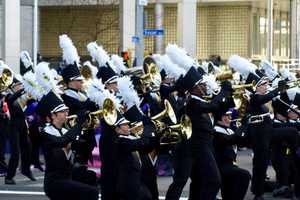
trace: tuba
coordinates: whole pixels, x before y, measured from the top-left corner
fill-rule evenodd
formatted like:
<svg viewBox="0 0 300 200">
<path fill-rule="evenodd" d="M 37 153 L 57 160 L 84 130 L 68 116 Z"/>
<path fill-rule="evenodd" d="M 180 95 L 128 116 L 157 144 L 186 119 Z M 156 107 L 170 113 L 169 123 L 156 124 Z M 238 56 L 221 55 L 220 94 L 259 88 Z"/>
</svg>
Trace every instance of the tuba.
<svg viewBox="0 0 300 200">
<path fill-rule="evenodd" d="M 105 98 L 103 105 L 103 109 L 101 110 L 99 110 L 89 113 L 87 121 L 85 122 L 83 126 L 83 130 L 87 130 L 94 129 L 100 125 L 99 117 L 103 117 L 105 121 L 108 125 L 114 125 L 117 120 L 117 110 L 116 110 L 114 102 L 111 99 L 107 98 L 106 100 Z M 72 115 L 67 117 L 67 121 L 66 125 L 70 127 L 74 126 L 76 123 L 77 115 Z"/>
</svg>

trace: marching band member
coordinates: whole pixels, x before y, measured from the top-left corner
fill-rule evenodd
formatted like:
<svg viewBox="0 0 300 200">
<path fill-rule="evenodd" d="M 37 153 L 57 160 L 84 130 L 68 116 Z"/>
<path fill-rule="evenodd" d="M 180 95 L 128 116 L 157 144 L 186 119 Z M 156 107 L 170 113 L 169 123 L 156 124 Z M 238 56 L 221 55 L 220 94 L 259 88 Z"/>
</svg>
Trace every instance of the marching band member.
<svg viewBox="0 0 300 200">
<path fill-rule="evenodd" d="M 247 192 L 249 183 L 251 178 L 250 173 L 246 170 L 241 168 L 236 164 L 237 152 L 237 146 L 243 146 L 245 142 L 244 132 L 247 128 L 247 123 L 237 129 L 235 132 L 231 129 L 230 130 L 231 116 L 232 112 L 229 110 L 221 108 L 218 112 L 214 113 L 214 119 L 216 124 L 215 129 L 214 140 L 213 138 L 216 159 L 218 166 L 220 170 L 222 181 L 221 192 L 223 200 L 243 200 Z"/>
<path fill-rule="evenodd" d="M 174 45 L 169 45 L 166 50 L 168 55 L 173 62 L 186 69 L 187 73 L 183 78 L 182 84 L 185 90 L 191 94 L 191 97 L 188 101 L 186 107 L 186 112 L 192 122 L 191 148 L 193 165 L 192 168 L 190 191 L 190 199 L 201 199 L 214 200 L 217 194 L 221 184 L 221 180 L 219 171 L 213 154 L 212 141 L 212 136 L 214 131 L 212 121 L 208 113 L 217 111 L 222 100 L 226 100 L 226 97 L 231 94 L 231 86 L 222 88 L 224 89 L 215 97 L 211 103 L 209 103 L 202 98 L 206 93 L 206 85 L 201 76 L 193 66 L 194 60 L 187 56 L 183 50 Z M 209 179 L 203 177 L 210 177 Z"/>
<path fill-rule="evenodd" d="M 63 50 L 63 60 L 67 63 L 61 74 L 65 83 L 67 87 L 62 95 L 64 102 L 69 108 L 70 115 L 74 115 L 83 110 L 92 111 L 98 110 L 94 102 L 90 101 L 86 94 L 82 91 L 83 87 L 83 82 L 84 78 L 81 74 L 79 68 L 79 57 L 77 51 L 72 42 L 65 34 L 60 37 L 60 45 Z M 76 152 L 76 162 L 83 164 L 87 164 L 88 160 L 92 158 L 91 152 L 96 145 L 95 134 L 94 130 L 86 130 L 84 134 L 79 138 L 78 142 L 75 142 L 73 147 Z"/>
<path fill-rule="evenodd" d="M 11 149 L 11 154 L 8 166 L 8 170 L 5 179 L 5 184 L 16 184 L 13 178 L 16 174 L 17 167 L 18 167 L 20 153 L 21 151 L 21 173 L 34 182 L 36 180 L 32 174 L 30 167 L 30 162 L 31 144 L 29 143 L 28 132 L 28 127 L 26 121 L 25 114 L 19 102 L 20 99 L 23 98 L 24 90 L 21 83 L 18 79 L 14 78 L 14 82 L 10 87 L 14 94 L 7 94 L 6 99 L 11 116 L 10 125 L 10 131 L 9 138 Z M 25 103 L 27 102 L 22 102 Z"/>
<path fill-rule="evenodd" d="M 158 139 L 154 135 L 155 130 L 154 126 L 150 120 L 145 118 L 143 122 L 144 127 L 142 136 L 140 138 L 132 135 L 130 135 L 129 122 L 123 117 L 119 116 L 114 129 L 117 135 L 116 141 L 118 150 L 118 167 L 117 190 L 120 195 L 121 199 L 128 200 L 152 200 L 151 192 L 149 190 L 142 181 L 142 175 L 141 173 L 142 163 L 141 163 L 139 151 L 143 151 L 155 146 Z"/>
<path fill-rule="evenodd" d="M 38 106 L 38 110 L 40 114 L 48 116 L 50 119 L 50 123 L 45 125 L 41 133 L 43 147 L 46 165 L 44 183 L 44 190 L 46 194 L 51 200 L 60 199 L 76 199 L 81 200 L 85 199 L 98 200 L 98 188 L 73 180 L 72 179 L 72 159 L 71 142 L 75 141 L 77 136 L 81 135 L 82 124 L 87 120 L 87 112 L 84 110 L 80 111 L 77 116 L 77 124 L 69 130 L 63 128 L 68 114 L 68 108 L 56 94 L 52 92 L 50 92 L 42 98 Z"/>
</svg>

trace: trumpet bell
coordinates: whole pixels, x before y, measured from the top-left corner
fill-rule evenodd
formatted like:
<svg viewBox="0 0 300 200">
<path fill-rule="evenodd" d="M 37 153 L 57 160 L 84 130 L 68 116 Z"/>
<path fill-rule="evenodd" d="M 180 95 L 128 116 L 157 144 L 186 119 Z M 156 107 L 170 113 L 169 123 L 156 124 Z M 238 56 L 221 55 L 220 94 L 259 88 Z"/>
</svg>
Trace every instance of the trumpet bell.
<svg viewBox="0 0 300 200">
<path fill-rule="evenodd" d="M 165 99 L 164 102 L 165 108 L 162 112 L 151 118 L 153 120 L 159 120 L 165 117 L 168 117 L 174 125 L 175 124 L 177 123 L 177 119 L 174 111 L 171 105 L 168 100 Z"/>
<path fill-rule="evenodd" d="M 0 91 L 3 91 L 7 89 L 13 82 L 13 75 L 12 71 L 8 68 L 4 68 L 2 71 L 2 73 L 0 77 Z"/>
<path fill-rule="evenodd" d="M 232 80 L 233 78 L 233 74 L 231 70 L 228 70 L 224 72 L 219 74 L 216 76 L 216 80 L 222 81 L 227 80 Z"/>
<path fill-rule="evenodd" d="M 104 100 L 103 107 L 103 117 L 106 123 L 111 126 L 115 124 L 117 120 L 117 112 L 114 102 L 110 99 L 108 98 Z"/>
</svg>

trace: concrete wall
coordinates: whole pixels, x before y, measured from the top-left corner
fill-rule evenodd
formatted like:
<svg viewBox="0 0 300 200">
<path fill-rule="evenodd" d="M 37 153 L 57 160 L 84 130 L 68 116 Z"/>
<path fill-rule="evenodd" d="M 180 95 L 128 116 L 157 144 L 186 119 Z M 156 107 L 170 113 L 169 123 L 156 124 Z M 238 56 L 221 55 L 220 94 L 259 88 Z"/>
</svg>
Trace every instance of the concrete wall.
<svg viewBox="0 0 300 200">
<path fill-rule="evenodd" d="M 27 50 L 32 57 L 33 41 L 33 7 L 31 6 L 21 6 L 21 51 L 23 50 Z"/>
</svg>

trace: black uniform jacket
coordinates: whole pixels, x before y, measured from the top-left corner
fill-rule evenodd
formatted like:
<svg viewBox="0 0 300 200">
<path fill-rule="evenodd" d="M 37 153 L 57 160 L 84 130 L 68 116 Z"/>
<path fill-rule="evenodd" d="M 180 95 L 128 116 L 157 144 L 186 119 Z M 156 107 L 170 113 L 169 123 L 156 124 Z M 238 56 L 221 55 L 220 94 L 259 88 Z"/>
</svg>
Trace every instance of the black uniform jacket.
<svg viewBox="0 0 300 200">
<path fill-rule="evenodd" d="M 237 150 L 237 145 L 239 142 L 239 137 L 235 134 L 233 130 L 228 127 L 222 126 L 224 125 L 217 124 L 215 127 L 214 139 L 213 140 L 216 158 L 218 165 L 221 166 L 224 164 L 232 163 L 236 162 Z"/>
<path fill-rule="evenodd" d="M 140 138 L 131 135 L 125 136 L 127 135 L 119 135 L 116 141 L 118 148 L 118 179 L 117 188 L 121 195 L 126 194 L 130 196 L 135 197 L 141 196 L 140 191 L 141 193 L 141 169 L 142 165 L 139 153 L 138 151 L 148 151 L 151 146 L 154 148 L 157 142 L 157 138 L 149 135 L 145 135 Z"/>
<path fill-rule="evenodd" d="M 276 90 L 271 91 L 268 93 L 264 95 L 261 95 L 256 93 L 250 96 L 250 100 L 249 105 L 247 109 L 247 112 L 252 115 L 259 115 L 264 114 L 269 112 L 269 108 L 264 104 L 267 103 L 272 100 L 272 98 L 276 97 L 278 94 L 278 89 L 274 89 Z"/>
<path fill-rule="evenodd" d="M 69 115 L 77 114 L 80 110 L 84 110 L 93 111 L 97 110 L 97 107 L 95 103 L 91 101 L 90 100 L 85 94 L 81 92 L 74 89 L 69 88 L 67 89 L 66 89 L 62 95 L 64 102 L 69 108 Z"/>
<path fill-rule="evenodd" d="M 42 130 L 41 135 L 43 148 L 46 164 L 44 183 L 45 183 L 45 192 L 50 185 L 51 188 L 51 184 L 55 184 L 55 180 L 71 179 L 71 168 L 72 166 L 70 161 L 71 155 L 71 151 L 65 151 L 63 148 L 67 146 L 71 142 L 75 140 L 77 135 L 80 134 L 81 129 L 79 124 L 75 125 L 72 129 L 68 130 L 63 128 L 61 129 L 56 128 L 53 124 L 47 124 Z"/>
<path fill-rule="evenodd" d="M 204 100 L 199 97 L 192 95 L 190 99 L 188 101 L 186 107 L 186 114 L 190 117 L 192 124 L 192 130 L 191 143 L 192 151 L 196 150 L 198 146 L 202 144 L 203 142 L 211 144 L 214 131 L 213 122 L 211 118 L 208 113 L 214 112 L 218 112 L 217 111 L 219 107 L 218 101 L 214 100 L 210 103 Z"/>
</svg>

